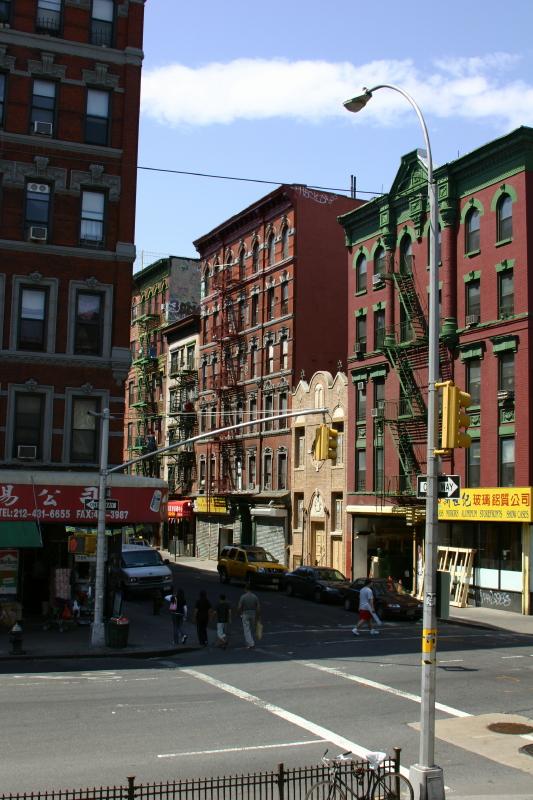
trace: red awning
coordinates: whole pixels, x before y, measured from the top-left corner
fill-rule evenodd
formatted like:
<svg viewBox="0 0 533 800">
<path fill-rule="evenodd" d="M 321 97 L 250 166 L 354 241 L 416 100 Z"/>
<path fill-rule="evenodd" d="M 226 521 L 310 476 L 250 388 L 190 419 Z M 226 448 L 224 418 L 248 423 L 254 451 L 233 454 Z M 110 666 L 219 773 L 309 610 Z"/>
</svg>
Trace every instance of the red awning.
<svg viewBox="0 0 533 800">
<path fill-rule="evenodd" d="M 192 501 L 187 499 L 188 500 L 168 500 L 168 518 L 171 519 L 190 518 L 192 515 L 193 506 Z"/>
</svg>

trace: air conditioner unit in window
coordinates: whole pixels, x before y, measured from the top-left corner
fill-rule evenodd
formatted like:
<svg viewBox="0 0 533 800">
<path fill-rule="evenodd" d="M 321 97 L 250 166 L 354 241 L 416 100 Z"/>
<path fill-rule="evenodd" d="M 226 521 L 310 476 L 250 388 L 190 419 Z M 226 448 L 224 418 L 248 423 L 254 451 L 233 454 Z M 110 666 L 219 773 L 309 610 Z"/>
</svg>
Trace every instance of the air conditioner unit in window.
<svg viewBox="0 0 533 800">
<path fill-rule="evenodd" d="M 384 285 L 384 279 L 382 275 L 378 273 L 373 275 L 372 282 L 374 288 L 378 288 Z"/>
<path fill-rule="evenodd" d="M 360 391 L 364 391 L 366 386 L 366 385 L 365 381 L 358 381 L 357 384 L 357 390 Z"/>
<path fill-rule="evenodd" d="M 43 121 L 33 121 L 33 133 L 41 135 L 51 136 L 53 132 L 53 126 L 51 122 Z"/>
<path fill-rule="evenodd" d="M 41 226 L 31 226 L 29 230 L 29 236 L 30 240 L 39 241 L 47 241 L 48 231 L 47 227 Z"/>
<path fill-rule="evenodd" d="M 497 396 L 499 401 L 507 401 L 514 400 L 514 391 L 512 390 L 499 390 Z"/>
<path fill-rule="evenodd" d="M 479 315 L 476 314 L 466 315 L 466 326 L 469 327 L 475 325 L 479 323 Z"/>
<path fill-rule="evenodd" d="M 18 445 L 17 450 L 17 458 L 21 460 L 36 460 L 37 456 L 37 447 L 29 445 Z"/>
<path fill-rule="evenodd" d="M 27 184 L 27 190 L 34 193 L 46 194 L 50 194 L 50 187 L 48 184 L 44 184 L 31 182 Z"/>
<path fill-rule="evenodd" d="M 371 409 L 371 417 L 374 418 L 379 418 L 381 415 L 381 409 L 378 407 L 376 407 Z"/>
<path fill-rule="evenodd" d="M 363 356 L 364 354 L 363 349 L 360 345 L 356 344 L 354 349 L 354 353 L 357 358 L 359 358 Z"/>
</svg>

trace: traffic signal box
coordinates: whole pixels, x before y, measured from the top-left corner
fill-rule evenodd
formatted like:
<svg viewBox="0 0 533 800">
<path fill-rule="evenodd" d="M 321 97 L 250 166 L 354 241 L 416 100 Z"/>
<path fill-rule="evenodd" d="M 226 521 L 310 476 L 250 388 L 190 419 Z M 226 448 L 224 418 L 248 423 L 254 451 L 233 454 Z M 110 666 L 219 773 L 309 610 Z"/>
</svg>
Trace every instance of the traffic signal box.
<svg viewBox="0 0 533 800">
<path fill-rule="evenodd" d="M 471 444 L 471 437 L 465 432 L 470 424 L 470 419 L 465 410 L 471 403 L 471 396 L 454 385 L 453 381 L 447 381 L 435 384 L 436 388 L 442 388 L 442 417 L 441 440 L 441 450 L 434 451 L 438 454 L 446 453 L 455 448 L 469 448 Z"/>
<path fill-rule="evenodd" d="M 317 460 L 336 459 L 337 449 L 338 431 L 322 423 L 317 430 L 315 435 L 314 450 L 315 459 Z"/>
</svg>

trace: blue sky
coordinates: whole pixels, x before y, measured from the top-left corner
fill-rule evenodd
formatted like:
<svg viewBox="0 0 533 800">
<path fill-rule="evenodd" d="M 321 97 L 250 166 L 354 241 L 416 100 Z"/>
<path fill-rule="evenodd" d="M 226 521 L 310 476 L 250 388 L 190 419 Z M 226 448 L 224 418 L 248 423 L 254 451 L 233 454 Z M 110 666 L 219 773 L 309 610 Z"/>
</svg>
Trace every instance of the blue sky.
<svg viewBox="0 0 533 800">
<path fill-rule="evenodd" d="M 364 198 L 389 189 L 402 155 L 424 145 L 416 113 L 400 95 L 382 89 L 360 115 L 349 114 L 341 107 L 344 100 L 377 83 L 394 83 L 411 93 L 423 111 L 429 132 L 435 166 L 442 164 L 522 125 L 533 125 L 533 3 L 529 0 L 484 0 L 482 4 L 451 0 L 441 4 L 412 0 L 407 4 L 353 0 L 271 0 L 268 4 L 242 0 L 204 0 L 198 4 L 176 0 L 147 0 L 145 10 L 144 64 L 139 157 L 139 166 L 320 186 L 349 191 L 351 173 L 357 177 L 358 196 Z M 139 169 L 136 238 L 139 268 L 166 254 L 196 256 L 193 241 L 275 187 L 268 185 L 153 172 Z"/>
</svg>

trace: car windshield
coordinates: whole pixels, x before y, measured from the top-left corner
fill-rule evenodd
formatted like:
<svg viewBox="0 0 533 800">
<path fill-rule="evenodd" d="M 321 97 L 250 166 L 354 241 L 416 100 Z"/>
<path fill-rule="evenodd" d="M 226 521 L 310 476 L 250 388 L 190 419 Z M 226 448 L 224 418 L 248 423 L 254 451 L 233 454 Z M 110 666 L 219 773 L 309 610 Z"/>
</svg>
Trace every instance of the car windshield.
<svg viewBox="0 0 533 800">
<path fill-rule="evenodd" d="M 315 571 L 318 579 L 327 581 L 336 582 L 345 581 L 346 579 L 344 575 L 337 570 L 333 569 L 319 569 Z"/>
<path fill-rule="evenodd" d="M 137 567 L 160 566 L 163 562 L 159 552 L 149 549 L 144 549 L 137 551 L 122 551 L 122 557 L 123 565 L 126 567 Z"/>
<path fill-rule="evenodd" d="M 247 558 L 249 562 L 270 562 L 277 563 L 277 559 L 274 558 L 269 552 L 265 551 L 252 550 L 247 552 Z"/>
</svg>

